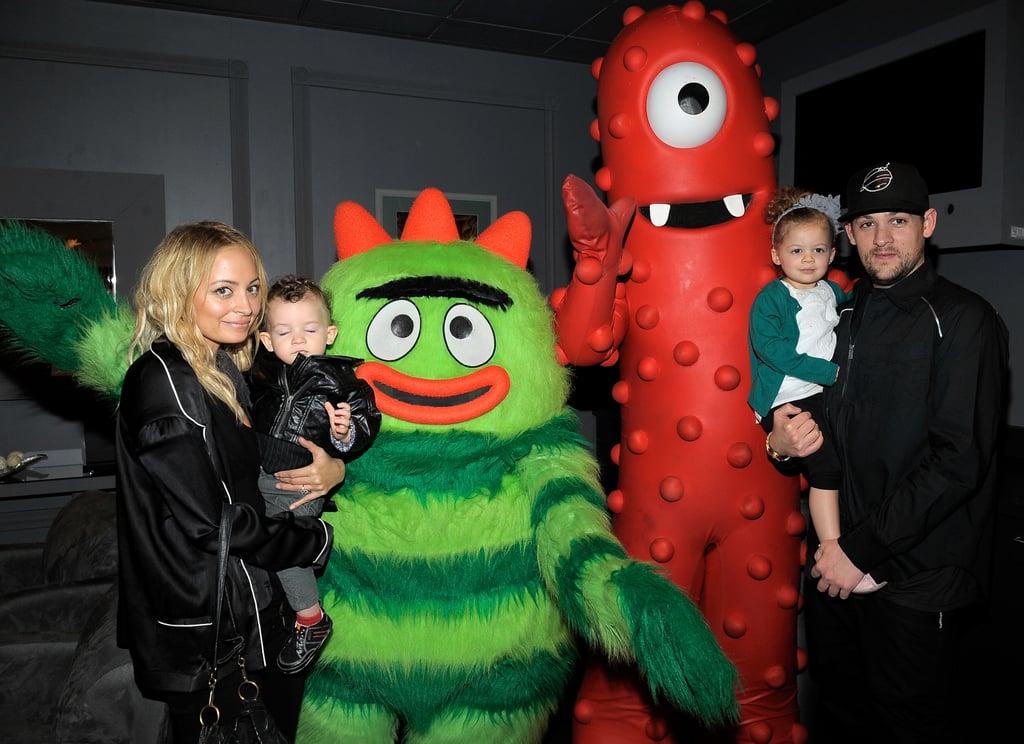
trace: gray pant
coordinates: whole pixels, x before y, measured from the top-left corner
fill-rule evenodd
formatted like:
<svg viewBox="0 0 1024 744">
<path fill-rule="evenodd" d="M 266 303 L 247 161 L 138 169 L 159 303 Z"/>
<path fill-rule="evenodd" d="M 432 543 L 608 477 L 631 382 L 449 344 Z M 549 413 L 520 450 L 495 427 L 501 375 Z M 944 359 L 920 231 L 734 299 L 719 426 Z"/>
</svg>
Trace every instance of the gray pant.
<svg viewBox="0 0 1024 744">
<path fill-rule="evenodd" d="M 295 612 L 317 605 L 319 598 L 316 578 L 313 567 L 294 567 L 279 571 L 277 574 L 290 606 Z M 276 489 L 276 480 L 273 476 L 261 471 L 259 482 L 259 487 L 265 501 L 267 516 L 287 512 L 291 503 L 300 498 L 300 494 Z M 324 498 L 318 498 L 291 511 L 298 515 L 320 516 L 324 506 Z"/>
</svg>

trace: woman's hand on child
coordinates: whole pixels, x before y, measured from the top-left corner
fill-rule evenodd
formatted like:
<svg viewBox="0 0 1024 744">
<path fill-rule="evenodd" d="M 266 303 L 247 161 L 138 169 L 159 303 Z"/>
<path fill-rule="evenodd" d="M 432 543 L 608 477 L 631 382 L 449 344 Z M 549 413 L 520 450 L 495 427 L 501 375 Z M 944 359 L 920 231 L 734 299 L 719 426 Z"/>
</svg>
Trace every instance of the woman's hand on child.
<svg viewBox="0 0 1024 744">
<path fill-rule="evenodd" d="M 333 457 L 317 444 L 300 436 L 297 442 L 313 455 L 313 462 L 309 465 L 297 469 L 282 471 L 274 474 L 278 481 L 277 489 L 298 493 L 302 495 L 289 508 L 294 509 L 317 498 L 323 497 L 344 480 L 346 471 L 344 461 Z"/>
</svg>

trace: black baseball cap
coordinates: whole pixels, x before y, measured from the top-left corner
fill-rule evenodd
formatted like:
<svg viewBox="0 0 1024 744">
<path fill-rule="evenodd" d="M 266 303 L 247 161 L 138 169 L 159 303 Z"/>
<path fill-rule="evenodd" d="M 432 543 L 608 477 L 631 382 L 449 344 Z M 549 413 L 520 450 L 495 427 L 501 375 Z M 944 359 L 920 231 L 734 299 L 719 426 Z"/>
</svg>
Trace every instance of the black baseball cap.
<svg viewBox="0 0 1024 744">
<path fill-rule="evenodd" d="M 886 162 L 862 169 L 853 175 L 847 183 L 845 207 L 840 214 L 840 221 L 846 222 L 860 215 L 879 212 L 906 212 L 912 214 L 922 214 L 929 209 L 929 197 L 927 185 L 915 167 L 906 164 Z"/>
</svg>

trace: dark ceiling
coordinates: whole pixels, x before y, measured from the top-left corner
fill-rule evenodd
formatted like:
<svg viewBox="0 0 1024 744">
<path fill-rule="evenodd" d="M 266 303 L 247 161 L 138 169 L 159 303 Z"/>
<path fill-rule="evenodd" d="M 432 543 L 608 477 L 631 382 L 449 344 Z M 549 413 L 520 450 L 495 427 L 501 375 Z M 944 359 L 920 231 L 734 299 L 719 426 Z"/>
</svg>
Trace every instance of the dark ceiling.
<svg viewBox="0 0 1024 744">
<path fill-rule="evenodd" d="M 630 5 L 649 9 L 671 4 L 655 0 L 366 0 L 362 1 L 326 0 L 92 0 L 106 2 L 217 15 L 395 37 L 588 64 L 605 53 L 611 41 L 621 29 L 623 13 Z M 846 0 L 709 0 L 704 4 L 711 10 L 723 10 L 739 40 L 756 44 Z"/>
</svg>

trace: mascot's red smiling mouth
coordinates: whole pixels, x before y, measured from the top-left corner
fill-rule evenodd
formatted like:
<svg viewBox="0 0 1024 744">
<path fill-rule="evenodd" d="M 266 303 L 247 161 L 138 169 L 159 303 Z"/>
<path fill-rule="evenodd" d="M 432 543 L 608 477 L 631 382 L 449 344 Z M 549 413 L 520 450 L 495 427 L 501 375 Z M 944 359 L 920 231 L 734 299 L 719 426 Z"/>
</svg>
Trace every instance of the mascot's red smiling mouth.
<svg viewBox="0 0 1024 744">
<path fill-rule="evenodd" d="M 357 367 L 356 374 L 374 388 L 377 405 L 382 412 L 398 419 L 418 424 L 453 425 L 477 418 L 493 409 L 504 400 L 510 390 L 510 377 L 503 367 L 490 366 L 461 377 L 446 379 L 428 379 L 409 376 L 379 362 L 365 362 Z"/>
</svg>

